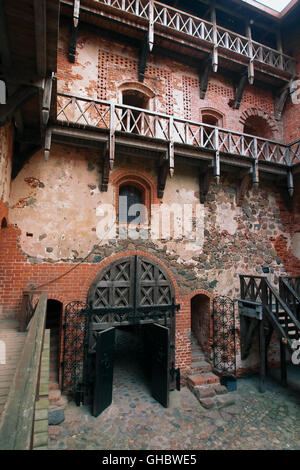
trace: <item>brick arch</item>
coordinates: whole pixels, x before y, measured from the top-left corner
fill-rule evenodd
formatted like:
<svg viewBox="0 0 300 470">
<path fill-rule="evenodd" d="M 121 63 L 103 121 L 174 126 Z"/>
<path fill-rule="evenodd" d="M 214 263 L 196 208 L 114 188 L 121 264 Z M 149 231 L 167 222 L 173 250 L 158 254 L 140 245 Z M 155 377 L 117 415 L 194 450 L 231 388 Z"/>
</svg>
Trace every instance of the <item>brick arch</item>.
<svg viewBox="0 0 300 470">
<path fill-rule="evenodd" d="M 213 323 L 212 319 L 213 301 L 215 295 L 205 290 L 197 290 L 188 295 L 187 298 L 189 303 L 191 323 L 191 331 L 194 326 L 194 333 L 197 337 L 198 341 L 206 355 L 211 356 L 211 349 L 213 342 Z M 198 305 L 199 313 L 194 312 L 192 311 L 193 303 L 193 299 L 197 300 L 198 296 L 202 296 L 203 298 L 207 298 L 207 304 L 205 307 L 202 302 Z M 193 312 L 195 316 L 193 319 Z M 207 307 L 208 311 L 205 311 Z M 197 305 L 194 307 L 197 308 Z"/>
<path fill-rule="evenodd" d="M 255 122 L 255 119 L 259 124 L 259 121 L 262 122 L 270 135 L 270 136 L 266 138 L 280 139 L 280 133 L 279 128 L 277 123 L 272 116 L 265 111 L 261 108 L 257 107 L 253 107 L 244 111 L 241 115 L 239 121 L 243 126 L 249 122 Z"/>
<path fill-rule="evenodd" d="M 137 91 L 144 94 L 145 95 L 150 99 L 155 97 L 156 93 L 148 86 L 139 82 L 127 80 L 123 82 L 121 82 L 118 86 L 118 88 L 121 92 L 126 91 Z"/>
<path fill-rule="evenodd" d="M 147 209 L 148 219 L 147 223 L 149 224 L 151 219 L 151 208 L 153 204 L 159 204 L 160 202 L 157 196 L 157 182 L 146 172 L 137 170 L 129 171 L 125 169 L 121 169 L 123 170 L 118 170 L 113 173 L 111 179 L 111 183 L 114 187 L 115 207 L 117 216 L 118 218 L 119 206 L 119 190 L 121 186 L 126 185 L 131 185 L 136 187 L 143 192 L 143 203 Z"/>
<path fill-rule="evenodd" d="M 90 288 L 94 281 L 98 276 L 100 272 L 101 272 L 112 263 L 120 259 L 132 256 L 140 256 L 146 258 L 148 258 L 161 266 L 163 271 L 165 271 L 173 285 L 175 296 L 175 298 L 179 299 L 179 289 L 178 284 L 173 274 L 166 264 L 159 259 L 159 258 L 144 251 L 136 250 L 138 251 L 123 251 L 112 255 L 106 258 L 101 262 L 97 266 L 97 273 L 93 272 L 89 274 L 86 279 L 85 287 L 84 289 L 88 295 Z"/>
</svg>

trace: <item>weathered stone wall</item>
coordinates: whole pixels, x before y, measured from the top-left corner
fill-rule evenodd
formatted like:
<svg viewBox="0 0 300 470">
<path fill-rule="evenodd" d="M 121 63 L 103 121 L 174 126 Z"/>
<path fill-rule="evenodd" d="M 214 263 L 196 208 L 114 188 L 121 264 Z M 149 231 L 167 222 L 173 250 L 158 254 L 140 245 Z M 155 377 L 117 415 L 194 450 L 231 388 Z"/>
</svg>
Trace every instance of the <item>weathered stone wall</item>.
<svg viewBox="0 0 300 470">
<path fill-rule="evenodd" d="M 283 224 L 278 203 L 280 196 L 275 187 L 266 185 L 255 194 L 249 190 L 241 207 L 236 206 L 236 182 L 234 177 L 223 177 L 221 186 L 213 186 L 204 205 L 199 204 L 198 178 L 193 169 L 177 163 L 174 179 L 168 179 L 163 200 L 165 204 L 190 204 L 199 206 L 197 219 L 198 237 L 193 241 L 183 237 L 176 240 L 140 240 L 99 240 L 96 229 L 100 219 L 96 210 L 109 202 L 116 207 L 117 190 L 114 184 L 109 185 L 108 193 L 100 193 L 99 188 L 100 174 L 98 154 L 88 150 L 53 145 L 50 160 L 46 163 L 41 152 L 36 153 L 20 172 L 13 182 L 9 216 L 11 224 L 18 227 L 18 233 L 13 229 L 6 229 L 6 239 L 1 242 L 0 262 L 5 279 L 0 294 L 3 300 L 3 314 L 14 315 L 19 309 L 22 290 L 32 286 L 37 287 L 45 283 L 51 297 L 65 304 L 72 300 L 85 300 L 91 283 L 104 262 L 108 262 L 111 256 L 141 251 L 157 258 L 170 270 L 178 286 L 177 300 L 182 307 L 177 317 L 177 362 L 187 371 L 190 361 L 191 297 L 200 290 L 207 295 L 227 295 L 235 299 L 239 294 L 239 274 L 262 274 L 262 266 L 270 266 L 270 279 L 277 285 L 279 276 L 287 272 L 285 267 L 276 249 L 278 240 L 283 238 L 287 246 L 291 247 L 291 238 Z M 117 175 L 125 171 L 144 178 L 145 173 L 152 182 L 152 191 L 156 192 L 156 169 L 153 161 L 129 156 L 117 158 L 111 181 L 118 180 Z M 63 274 L 85 258 L 96 244 L 100 244 L 82 264 L 61 280 L 48 284 L 54 278 Z M 247 371 L 257 364 L 257 353 L 239 366 Z M 270 358 L 276 358 L 271 351 Z"/>
</svg>

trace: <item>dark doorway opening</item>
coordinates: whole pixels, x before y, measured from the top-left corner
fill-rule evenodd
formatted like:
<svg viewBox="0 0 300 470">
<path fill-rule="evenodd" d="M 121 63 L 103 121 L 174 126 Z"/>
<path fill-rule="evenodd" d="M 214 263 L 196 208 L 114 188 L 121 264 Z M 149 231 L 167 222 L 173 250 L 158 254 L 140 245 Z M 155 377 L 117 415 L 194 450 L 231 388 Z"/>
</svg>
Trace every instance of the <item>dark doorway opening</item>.
<svg viewBox="0 0 300 470">
<path fill-rule="evenodd" d="M 147 399 L 151 399 L 151 375 L 152 371 L 151 348 L 151 338 L 147 326 L 128 326 L 124 327 L 116 328 L 115 353 L 115 360 L 113 386 L 113 400 L 119 402 L 122 400 L 122 396 L 124 397 L 129 395 L 133 404 L 141 403 L 141 397 Z"/>
<path fill-rule="evenodd" d="M 191 328 L 193 336 L 197 339 L 197 343 L 201 346 L 201 348 L 205 353 L 209 353 L 210 349 L 210 310 L 210 298 L 203 294 L 198 294 L 191 299 Z"/>
<path fill-rule="evenodd" d="M 50 382 L 58 387 L 60 382 L 59 372 L 60 368 L 60 350 L 61 332 L 62 310 L 62 303 L 56 300 L 49 299 L 47 303 L 46 329 L 50 329 Z"/>
</svg>

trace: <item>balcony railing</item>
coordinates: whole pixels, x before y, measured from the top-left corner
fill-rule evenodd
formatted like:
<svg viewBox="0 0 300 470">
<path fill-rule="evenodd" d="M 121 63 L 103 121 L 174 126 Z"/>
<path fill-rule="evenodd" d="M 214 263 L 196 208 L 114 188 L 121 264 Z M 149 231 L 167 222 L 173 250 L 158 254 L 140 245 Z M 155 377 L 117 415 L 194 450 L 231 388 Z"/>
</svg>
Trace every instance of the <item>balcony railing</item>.
<svg viewBox="0 0 300 470">
<path fill-rule="evenodd" d="M 196 149 L 215 151 L 233 156 L 247 157 L 251 159 L 289 166 L 300 162 L 300 142 L 295 142 L 291 146 L 254 136 L 228 130 L 193 121 L 187 120 L 164 114 L 129 106 L 62 93 L 57 94 L 57 120 L 61 125 L 102 130 L 153 139 L 165 142 L 172 142 L 176 144 L 188 145 Z"/>
<path fill-rule="evenodd" d="M 225 49 L 229 51 L 243 56 L 249 59 L 283 71 L 290 74 L 294 73 L 296 61 L 291 57 L 271 48 L 258 43 L 246 37 L 216 25 L 216 35 L 214 35 L 214 28 L 212 23 L 158 2 L 153 1 L 153 12 L 150 0 L 94 0 L 94 3 L 114 8 L 139 17 L 148 21 L 153 18 L 153 24 L 172 29 L 177 32 L 185 34 L 194 38 L 211 44 L 216 47 Z"/>
</svg>

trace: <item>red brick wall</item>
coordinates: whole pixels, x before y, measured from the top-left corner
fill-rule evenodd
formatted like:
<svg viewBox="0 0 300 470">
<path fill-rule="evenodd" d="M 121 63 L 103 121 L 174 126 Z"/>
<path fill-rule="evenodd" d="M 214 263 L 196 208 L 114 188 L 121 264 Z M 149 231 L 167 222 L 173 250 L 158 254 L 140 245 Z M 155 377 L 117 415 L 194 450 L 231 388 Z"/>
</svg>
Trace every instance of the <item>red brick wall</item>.
<svg viewBox="0 0 300 470">
<path fill-rule="evenodd" d="M 235 110 L 230 106 L 230 102 L 234 97 L 233 83 L 219 74 L 213 74 L 210 80 L 205 100 L 200 99 L 199 75 L 197 69 L 155 54 L 150 56 L 145 75 L 144 85 L 154 92 L 156 96 L 152 109 L 156 111 L 198 121 L 201 121 L 201 108 L 212 108 L 220 112 L 224 117 L 224 127 L 237 131 L 242 133 L 244 124 L 242 118 L 246 111 L 259 112 L 271 126 L 272 130 L 271 134 L 265 137 L 280 139 L 284 138 L 282 124 L 274 121 L 274 98 L 271 90 L 248 85 L 245 91 L 240 110 Z M 82 29 L 79 35 L 76 59 L 76 64 L 70 64 L 67 59 L 68 43 L 68 31 L 62 27 L 58 59 L 58 90 L 106 100 L 116 100 L 120 103 L 120 94 L 119 87 L 125 82 L 138 82 L 138 60 L 139 52 L 138 48 L 108 40 L 104 37 L 96 36 L 90 32 Z"/>
</svg>

